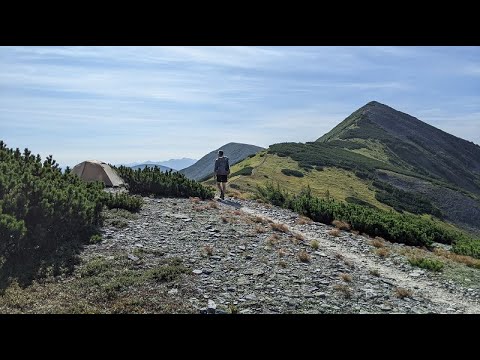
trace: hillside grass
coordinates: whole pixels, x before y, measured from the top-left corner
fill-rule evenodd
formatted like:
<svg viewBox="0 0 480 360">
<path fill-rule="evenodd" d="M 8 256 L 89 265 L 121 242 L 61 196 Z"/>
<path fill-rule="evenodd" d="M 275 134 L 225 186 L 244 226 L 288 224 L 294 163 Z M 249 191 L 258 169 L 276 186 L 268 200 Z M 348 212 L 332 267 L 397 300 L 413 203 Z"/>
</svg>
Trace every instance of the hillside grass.
<svg viewBox="0 0 480 360">
<path fill-rule="evenodd" d="M 346 170 L 326 167 L 323 171 L 312 170 L 308 171 L 300 167 L 298 163 L 290 158 L 286 157 L 280 157 L 274 154 L 268 154 L 264 152 L 260 152 L 254 156 L 243 161 L 231 167 L 231 174 L 239 173 L 244 168 L 253 168 L 252 175 L 246 176 L 235 175 L 229 178 L 229 184 L 233 185 L 235 189 L 241 192 L 247 192 L 253 195 L 256 191 L 257 185 L 264 185 L 270 182 L 276 183 L 292 192 L 300 192 L 302 188 L 310 186 L 313 195 L 321 197 L 325 197 L 328 191 L 329 197 L 336 200 L 345 201 L 347 198 L 352 197 L 369 203 L 380 209 L 388 210 L 392 208 L 375 199 L 375 192 L 369 188 L 368 181 L 361 180 L 351 172 Z M 281 169 L 290 169 L 303 173 L 303 177 L 288 176 L 283 173 Z M 215 185 L 213 178 L 204 182 L 206 185 Z"/>
<path fill-rule="evenodd" d="M 189 276 L 190 271 L 179 258 L 169 258 L 163 259 L 147 269 L 140 268 L 129 260 L 126 253 L 116 253 L 111 257 L 99 256 L 84 261 L 76 267 L 74 275 L 66 279 L 50 277 L 41 282 L 34 281 L 29 287 L 22 287 L 16 282 L 12 282 L 0 295 L 0 313 L 92 314 L 106 313 L 193 313 L 194 309 L 188 303 L 177 296 L 166 294 L 169 289 L 183 283 L 185 277 Z"/>
</svg>

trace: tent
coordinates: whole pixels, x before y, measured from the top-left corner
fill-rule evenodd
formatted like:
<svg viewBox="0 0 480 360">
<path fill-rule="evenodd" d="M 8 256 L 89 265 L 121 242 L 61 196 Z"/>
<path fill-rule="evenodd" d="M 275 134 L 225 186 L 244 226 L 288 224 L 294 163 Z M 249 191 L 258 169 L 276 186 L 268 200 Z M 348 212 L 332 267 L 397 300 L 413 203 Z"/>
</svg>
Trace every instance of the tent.
<svg viewBox="0 0 480 360">
<path fill-rule="evenodd" d="M 84 180 L 89 182 L 98 181 L 103 181 L 106 186 L 113 186 L 115 187 L 124 185 L 124 182 L 115 171 L 107 163 L 96 160 L 88 160 L 82 162 L 78 164 L 72 169 L 72 173 L 77 175 Z"/>
</svg>

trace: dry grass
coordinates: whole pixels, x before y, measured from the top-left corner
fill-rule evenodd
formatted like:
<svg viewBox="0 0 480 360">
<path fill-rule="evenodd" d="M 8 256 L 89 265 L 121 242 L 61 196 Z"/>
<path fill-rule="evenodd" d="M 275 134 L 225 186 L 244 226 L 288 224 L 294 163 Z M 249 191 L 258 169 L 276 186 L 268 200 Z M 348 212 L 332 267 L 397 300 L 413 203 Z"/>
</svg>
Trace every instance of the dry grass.
<svg viewBox="0 0 480 360">
<path fill-rule="evenodd" d="M 281 260 L 280 259 L 279 264 L 282 268 L 286 268 L 287 267 L 287 263 L 285 261 Z"/>
<path fill-rule="evenodd" d="M 218 204 L 214 201 L 209 201 L 208 207 L 212 209 L 219 209 L 219 208 Z"/>
<path fill-rule="evenodd" d="M 274 234 L 272 235 L 267 239 L 266 238 L 266 243 L 267 245 L 272 247 L 277 243 L 279 239 L 278 235 Z"/>
<path fill-rule="evenodd" d="M 329 235 L 337 237 L 340 236 L 340 230 L 336 228 L 334 229 L 332 229 L 328 231 L 328 233 Z"/>
<path fill-rule="evenodd" d="M 351 230 L 351 233 L 355 235 L 359 235 L 361 233 L 357 230 Z"/>
<path fill-rule="evenodd" d="M 231 213 L 234 213 L 232 214 L 238 216 L 242 215 L 242 212 L 239 210 L 235 210 Z"/>
<path fill-rule="evenodd" d="M 332 223 L 337 229 L 342 230 L 347 230 L 347 231 L 351 229 L 350 223 L 349 225 L 348 223 L 338 220 L 334 220 Z"/>
<path fill-rule="evenodd" d="M 296 240 L 300 241 L 304 241 L 305 240 L 305 236 L 303 234 L 299 233 L 294 233 L 293 236 Z"/>
<path fill-rule="evenodd" d="M 397 297 L 402 299 L 406 297 L 411 297 L 413 293 L 411 290 L 405 288 L 399 287 L 398 286 L 395 290 L 395 294 Z"/>
<path fill-rule="evenodd" d="M 375 253 L 379 256 L 384 258 L 388 256 L 389 254 L 389 250 L 386 248 L 380 248 L 376 250 Z"/>
<path fill-rule="evenodd" d="M 303 262 L 307 263 L 311 261 L 311 257 L 310 256 L 305 250 L 301 250 L 297 255 L 300 261 Z"/>
<path fill-rule="evenodd" d="M 205 253 L 209 256 L 212 256 L 213 254 L 213 250 L 214 250 L 212 246 L 210 245 L 205 245 L 204 248 Z"/>
<path fill-rule="evenodd" d="M 278 232 L 287 233 L 289 232 L 288 226 L 284 224 L 276 223 L 271 223 L 270 226 L 272 229 L 273 230 Z"/>
<path fill-rule="evenodd" d="M 344 298 L 350 298 L 352 294 L 352 291 L 347 285 L 343 284 L 336 284 L 338 285 L 334 285 L 333 288 L 341 293 L 346 297 Z"/>
<path fill-rule="evenodd" d="M 313 240 L 310 242 L 310 246 L 315 250 L 318 250 L 319 246 L 319 242 L 317 240 Z"/>
<path fill-rule="evenodd" d="M 467 266 L 480 269 L 480 259 L 476 259 L 472 257 L 463 255 L 459 255 L 449 251 L 439 248 L 435 248 L 434 250 L 434 254 L 438 256 L 440 256 L 446 258 L 455 262 L 464 264 Z"/>
<path fill-rule="evenodd" d="M 378 269 L 370 269 L 369 273 L 374 276 L 379 277 L 380 275 L 380 273 Z"/>
<path fill-rule="evenodd" d="M 383 238 L 379 237 L 375 237 L 374 239 L 369 242 L 369 244 L 377 248 L 381 248 L 385 247 L 385 243 Z"/>
<path fill-rule="evenodd" d="M 340 276 L 341 279 L 346 282 L 351 282 L 352 280 L 352 276 L 349 274 L 345 273 L 341 273 Z"/>
<path fill-rule="evenodd" d="M 189 197 L 190 201 L 196 204 L 197 204 L 201 201 L 199 197 L 190 197 L 190 199 Z"/>
<path fill-rule="evenodd" d="M 257 225 L 255 228 L 255 232 L 258 233 L 265 233 L 267 230 L 261 226 Z"/>
<path fill-rule="evenodd" d="M 194 210 L 198 212 L 204 211 L 208 208 L 205 206 L 194 206 L 193 209 Z"/>
<path fill-rule="evenodd" d="M 295 222 L 300 225 L 311 224 L 313 221 L 309 218 L 304 216 L 300 216 Z"/>
<path fill-rule="evenodd" d="M 344 262 L 345 264 L 351 268 L 355 268 L 353 267 L 355 266 L 353 261 L 349 259 L 345 259 Z"/>
<path fill-rule="evenodd" d="M 225 216 L 221 216 L 221 219 L 223 223 L 229 223 L 230 221 L 230 219 Z"/>
<path fill-rule="evenodd" d="M 279 257 L 285 257 L 287 255 L 287 251 L 283 248 L 282 248 L 278 250 L 278 253 Z"/>
<path fill-rule="evenodd" d="M 251 215 L 250 220 L 255 223 L 259 223 L 263 224 L 267 222 L 263 217 L 259 216 L 252 216 Z"/>
</svg>

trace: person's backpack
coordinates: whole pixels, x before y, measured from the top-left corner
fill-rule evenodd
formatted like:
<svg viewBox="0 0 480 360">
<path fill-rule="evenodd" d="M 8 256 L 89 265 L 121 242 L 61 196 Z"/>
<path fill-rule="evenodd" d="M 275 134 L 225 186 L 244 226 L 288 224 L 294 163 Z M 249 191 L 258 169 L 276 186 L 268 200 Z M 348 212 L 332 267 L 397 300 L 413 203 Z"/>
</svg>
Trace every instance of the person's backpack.
<svg viewBox="0 0 480 360">
<path fill-rule="evenodd" d="M 229 161 L 227 157 L 220 157 L 216 159 L 217 163 L 217 174 L 220 175 L 227 175 L 229 170 Z"/>
</svg>

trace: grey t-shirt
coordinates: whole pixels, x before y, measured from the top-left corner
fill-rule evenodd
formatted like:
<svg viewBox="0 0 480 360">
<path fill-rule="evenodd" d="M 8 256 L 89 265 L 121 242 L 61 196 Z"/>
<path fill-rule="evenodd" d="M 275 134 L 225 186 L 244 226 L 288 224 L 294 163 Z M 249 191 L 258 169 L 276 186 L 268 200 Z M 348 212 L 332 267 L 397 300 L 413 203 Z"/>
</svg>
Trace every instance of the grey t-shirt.
<svg viewBox="0 0 480 360">
<path fill-rule="evenodd" d="M 217 175 L 227 175 L 230 169 L 229 168 L 229 161 L 227 157 L 223 156 L 216 159 L 215 162 L 214 173 L 215 171 Z"/>
</svg>

